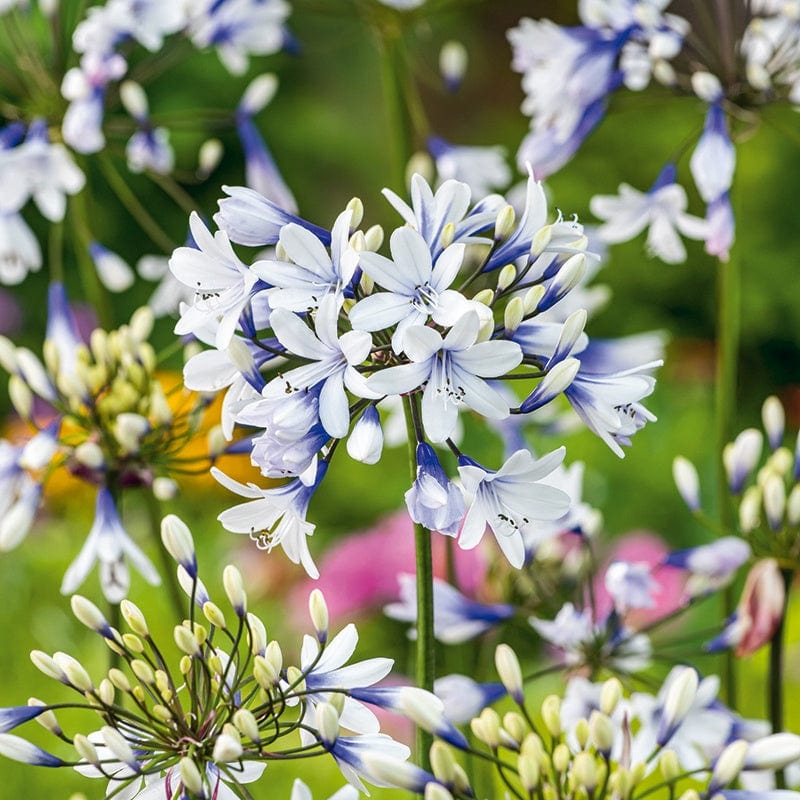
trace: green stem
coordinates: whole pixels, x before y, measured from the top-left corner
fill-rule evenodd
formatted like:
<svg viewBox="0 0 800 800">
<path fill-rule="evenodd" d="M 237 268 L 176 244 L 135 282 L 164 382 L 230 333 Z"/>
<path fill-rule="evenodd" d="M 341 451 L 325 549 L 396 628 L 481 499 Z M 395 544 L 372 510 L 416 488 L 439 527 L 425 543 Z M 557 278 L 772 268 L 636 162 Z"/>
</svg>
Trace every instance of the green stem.
<svg viewBox="0 0 800 800">
<path fill-rule="evenodd" d="M 48 258 L 51 282 L 58 282 L 63 284 L 64 280 L 63 269 L 63 250 L 64 228 L 63 221 L 51 223 L 49 231 L 48 248 Z"/>
<path fill-rule="evenodd" d="M 165 576 L 171 601 L 177 614 L 178 619 L 184 619 L 186 601 L 185 596 L 178 583 L 175 563 L 167 551 L 160 534 L 162 516 L 162 510 L 158 500 L 151 491 L 145 490 L 146 505 L 151 528 L 152 535 L 156 542 L 161 564 L 162 571 Z"/>
<path fill-rule="evenodd" d="M 175 244 L 172 239 L 160 226 L 154 219 L 132 191 L 124 179 L 115 168 L 110 158 L 104 155 L 99 158 L 101 168 L 110 186 L 127 210 L 153 242 L 166 253 L 171 253 L 175 249 Z"/>
<path fill-rule="evenodd" d="M 420 524 L 414 523 L 416 563 L 417 631 L 415 669 L 416 684 L 422 688 L 432 692 L 435 675 L 435 660 L 432 551 L 431 542 L 432 533 Z M 414 423 L 413 398 L 403 397 L 408 439 L 410 474 L 412 482 L 416 479 L 416 427 Z M 429 751 L 432 744 L 432 736 L 418 727 L 416 740 L 417 748 L 417 763 L 426 770 L 430 770 Z"/>
<path fill-rule="evenodd" d="M 737 405 L 738 371 L 738 358 L 740 331 L 740 266 L 734 256 L 726 263 L 719 261 L 717 267 L 717 347 L 715 385 L 716 395 L 715 399 L 717 446 L 717 487 L 720 523 L 725 531 L 729 532 L 733 529 L 735 521 L 722 456 L 723 448 L 733 438 Z M 734 653 L 727 651 L 724 656 L 723 674 L 725 691 L 725 699 L 729 707 L 735 710 L 737 706 L 736 661 Z M 733 589 L 729 587 L 723 594 L 724 614 L 726 618 L 732 614 L 735 606 L 735 597 Z"/>
<path fill-rule="evenodd" d="M 783 612 L 770 644 L 769 669 L 768 698 L 770 719 L 773 733 L 778 733 L 784 731 L 784 682 L 783 661 L 785 625 L 788 606 L 789 594 L 793 578 L 793 570 L 785 569 L 781 571 L 784 584 L 785 596 Z M 775 774 L 776 788 L 781 789 L 786 789 L 785 772 L 779 769 Z"/>
</svg>

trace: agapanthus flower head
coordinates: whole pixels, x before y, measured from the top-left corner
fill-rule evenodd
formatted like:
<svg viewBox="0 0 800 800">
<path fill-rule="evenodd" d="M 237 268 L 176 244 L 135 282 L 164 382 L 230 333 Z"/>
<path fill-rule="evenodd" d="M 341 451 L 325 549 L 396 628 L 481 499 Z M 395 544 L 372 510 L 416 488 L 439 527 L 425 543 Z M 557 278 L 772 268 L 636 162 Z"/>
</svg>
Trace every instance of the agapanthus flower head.
<svg viewBox="0 0 800 800">
<path fill-rule="evenodd" d="M 734 784 L 750 763 L 769 763 L 769 768 L 782 768 L 800 758 L 800 738 L 786 733 L 784 742 L 766 735 L 765 725 L 750 725 L 750 737 L 743 737 L 744 722 L 716 700 L 717 678 L 701 679 L 692 668 L 677 666 L 670 672 L 656 696 L 644 693 L 625 694 L 617 678 L 596 684 L 580 676 L 569 679 L 564 695 L 548 695 L 537 711 L 530 710 L 522 694 L 513 696 L 519 709 L 506 712 L 503 717 L 488 704 L 475 712 L 469 722 L 475 750 L 496 760 L 506 785 L 521 795 L 554 792 L 571 799 L 584 796 L 613 797 L 636 793 L 637 787 L 646 786 L 648 793 L 667 798 L 688 791 L 709 791 L 709 796 Z M 453 753 L 440 741 L 431 750 L 434 778 L 457 796 L 472 796 L 470 784 L 457 786 L 465 777 L 455 778 Z M 506 644 L 498 647 L 496 666 L 507 684 L 513 684 L 517 673 L 516 656 Z M 761 797 L 761 792 L 736 791 L 742 800 Z M 469 695 L 468 679 L 458 680 L 459 689 Z M 489 692 L 471 692 L 493 702 Z M 770 746 L 776 757 L 770 762 Z"/>
<path fill-rule="evenodd" d="M 403 786 L 371 770 L 368 756 L 378 754 L 402 761 L 410 755 L 407 747 L 379 732 L 377 720 L 367 706 L 388 707 L 401 715 L 417 703 L 439 712 L 429 714 L 429 723 L 443 732 L 447 728 L 438 699 L 428 693 L 408 688 L 377 690 L 369 687 L 392 668 L 390 659 L 376 659 L 349 664 L 358 636 L 352 624 L 326 642 L 318 636 L 305 638 L 298 667 L 285 662 L 281 644 L 267 638 L 265 625 L 253 613 L 240 613 L 246 598 L 244 586 L 232 582 L 230 565 L 222 576 L 231 611 L 214 602 L 196 576 L 186 584 L 190 600 L 187 619 L 176 620 L 171 642 L 161 641 L 139 607 L 126 600 L 120 608 L 128 631 L 113 629 L 96 606 L 84 598 L 73 597 L 73 609 L 79 620 L 102 637 L 120 664 L 96 680 L 78 660 L 64 653 L 32 652 L 31 659 L 40 670 L 79 695 L 69 703 L 47 704 L 37 700 L 26 706 L 0 710 L 0 755 L 30 764 L 52 767 L 73 767 L 84 776 L 108 780 L 107 794 L 124 793 L 126 797 L 179 795 L 194 800 L 240 797 L 243 785 L 259 780 L 267 764 L 331 755 L 353 787 L 366 792 L 362 779 L 380 786 Z M 45 720 L 48 731 L 74 748 L 74 755 L 56 756 L 10 732 L 32 719 Z M 54 712 L 64 705 L 77 710 L 70 723 L 86 733 L 62 731 Z M 168 535 L 175 520 L 165 522 L 165 544 L 174 551 L 175 544 Z M 416 693 L 410 705 L 403 699 L 408 692 Z M 315 627 L 321 623 L 312 603 Z M 202 614 L 195 601 L 203 594 Z"/>
<path fill-rule="evenodd" d="M 172 271 L 187 288 L 200 287 L 194 303 L 183 308 L 176 332 L 194 334 L 217 347 L 217 353 L 196 355 L 185 379 L 195 388 L 218 389 L 224 382 L 210 374 L 223 363 L 230 404 L 222 422 L 226 436 L 232 435 L 231 420 L 255 429 L 250 458 L 266 477 L 287 479 L 287 484 L 262 490 L 254 486 L 233 488 L 253 501 L 220 516 L 228 529 L 255 535 L 269 529 L 269 543 L 289 545 L 290 558 L 315 575 L 306 540 L 314 528 L 305 518 L 311 493 L 344 439 L 351 458 L 375 464 L 386 442 L 382 408 L 403 406 L 417 446 L 418 475 L 406 497 L 411 515 L 418 523 L 456 537 L 461 548 L 475 548 L 488 524 L 509 562 L 520 567 L 536 539 L 536 526 L 562 520 L 570 507 L 566 493 L 546 480 L 564 457 L 561 449 L 536 460 L 525 449 L 513 454 L 498 470 L 483 467 L 459 450 L 454 440 L 463 415 L 497 421 L 527 414 L 563 394 L 616 453 L 653 416 L 640 401 L 653 390 L 655 359 L 641 361 L 623 341 L 617 354 L 609 343 L 597 356 L 584 330 L 588 312 L 580 308 L 562 309 L 586 272 L 586 237 L 580 224 L 559 214 L 550 222 L 542 186 L 530 177 L 521 218 L 496 194 L 474 200 L 469 185 L 449 178 L 434 191 L 420 174 L 412 176 L 410 205 L 388 189 L 383 193 L 405 221 L 388 236 L 389 255 L 379 254 L 385 236 L 377 226 L 362 231 L 363 203 L 355 197 L 327 231 L 289 213 L 249 189 L 228 189 L 215 221 L 223 229 L 212 235 L 196 217 L 192 223 L 199 249 L 180 248 L 172 258 Z M 230 241 L 247 245 L 276 244 L 275 257 L 251 262 L 231 249 Z M 536 402 L 523 401 L 503 383 L 530 380 Z M 432 446 L 446 447 L 458 460 L 460 484 L 450 479 L 447 461 Z M 248 510 L 269 506 L 268 520 L 259 522 Z"/>
<path fill-rule="evenodd" d="M 56 469 L 64 469 L 98 489 L 94 524 L 85 545 L 64 579 L 64 591 L 71 594 L 84 580 L 96 560 L 100 561 L 102 586 L 107 597 L 117 603 L 127 592 L 129 581 L 126 558 L 153 584 L 159 577 L 147 558 L 125 531 L 119 513 L 120 494 L 129 488 L 144 486 L 159 492 L 165 491 L 164 482 L 191 470 L 193 457 L 182 454 L 184 446 L 202 427 L 207 398 L 186 393 L 177 404 L 168 402 L 169 385 L 157 370 L 157 357 L 148 340 L 154 319 L 147 307 L 135 311 L 129 324 L 108 332 L 97 327 L 86 344 L 80 339 L 75 319 L 62 285 L 52 284 L 49 294 L 49 313 L 43 360 L 26 348 L 17 348 L 8 339 L 2 339 L 3 365 L 11 374 L 9 388 L 18 412 L 34 431 L 29 439 L 19 446 L 3 441 L 0 454 L 3 464 L 2 493 L 9 524 L 0 526 L 0 544 L 5 550 L 17 545 L 30 529 L 41 498 L 42 488 Z M 197 462 L 210 462 L 207 455 L 198 455 Z"/>
</svg>

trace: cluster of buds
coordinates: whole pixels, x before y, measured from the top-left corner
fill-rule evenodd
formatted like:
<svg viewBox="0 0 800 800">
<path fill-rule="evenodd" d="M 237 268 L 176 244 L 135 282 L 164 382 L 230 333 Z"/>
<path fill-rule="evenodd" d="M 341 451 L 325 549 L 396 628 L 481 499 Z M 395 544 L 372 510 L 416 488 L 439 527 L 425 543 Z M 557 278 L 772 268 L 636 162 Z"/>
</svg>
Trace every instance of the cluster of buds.
<svg viewBox="0 0 800 800">
<path fill-rule="evenodd" d="M 0 754 L 18 761 L 50 767 L 74 767 L 85 776 L 108 778 L 108 795 L 134 796 L 142 787 L 162 786 L 160 796 L 209 800 L 218 796 L 221 781 L 240 793 L 242 785 L 258 779 L 268 762 L 330 754 L 355 788 L 365 791 L 361 778 L 382 786 L 396 784 L 373 773 L 368 763 L 371 754 L 405 760 L 410 753 L 406 746 L 379 732 L 377 719 L 364 703 L 421 719 L 449 740 L 460 743 L 464 739 L 443 719 L 440 702 L 432 695 L 412 687 L 371 688 L 390 671 L 392 660 L 377 657 L 345 667 L 358 639 L 352 624 L 328 641 L 328 610 L 320 591 L 313 591 L 308 602 L 315 635 L 304 637 L 299 666 L 285 664 L 282 646 L 269 638 L 263 621 L 248 609 L 248 597 L 239 570 L 228 564 L 222 576 L 228 611 L 216 604 L 201 581 L 191 533 L 182 520 L 170 515 L 162 523 L 162 543 L 177 562 L 180 582 L 190 600 L 188 617 L 174 627 L 172 642 L 161 641 L 141 610 L 127 599 L 120 606 L 128 631 L 116 630 L 92 602 L 75 594 L 71 607 L 78 620 L 103 638 L 117 662 L 98 683 L 72 655 L 34 651 L 31 660 L 42 672 L 78 693 L 78 700 L 50 705 L 34 698 L 25 706 L 0 710 Z M 78 758 L 63 759 L 8 731 L 34 718 L 61 741 L 71 745 Z M 57 710 L 80 709 L 95 720 L 88 732 L 68 735 L 57 721 Z"/>
<path fill-rule="evenodd" d="M 18 415 L 36 431 L 22 443 L 0 440 L 0 457 L 3 463 L 0 497 L 5 516 L 0 528 L 0 549 L 9 550 L 18 545 L 30 529 L 41 499 L 43 488 L 53 474 L 62 469 L 98 488 L 95 523 L 84 551 L 68 574 L 63 591 L 72 593 L 84 579 L 93 562 L 89 550 L 106 566 L 102 585 L 109 600 L 116 603 L 127 593 L 128 579 L 122 560 L 126 554 L 149 581 L 158 582 L 155 571 L 121 526 L 117 506 L 122 490 L 145 486 L 159 499 L 171 499 L 179 489 L 174 477 L 207 469 L 209 455 L 185 456 L 182 450 L 200 430 L 210 398 L 165 386 L 157 372 L 157 355 L 148 340 L 153 326 L 153 314 L 145 307 L 136 310 L 128 324 L 110 332 L 95 328 L 86 345 L 79 335 L 77 324 L 61 283 L 50 286 L 48 325 L 42 360 L 26 347 L 16 347 L 9 339 L 0 338 L 0 364 L 10 373 L 9 394 Z M 89 544 L 104 535 L 114 546 Z M 179 399 L 175 402 L 168 399 L 170 393 Z"/>
<path fill-rule="evenodd" d="M 761 725 L 749 721 L 746 725 L 708 695 L 713 679 L 701 680 L 691 667 L 674 667 L 657 696 L 635 693 L 627 697 L 616 677 L 595 685 L 582 678 L 573 678 L 567 685 L 565 696 L 547 695 L 536 714 L 525 706 L 519 661 L 510 646 L 498 646 L 495 662 L 503 686 L 518 707 L 501 715 L 489 706 L 469 722 L 474 737 L 485 749 L 469 750 L 494 765 L 508 797 L 574 800 L 609 798 L 632 800 L 647 795 L 688 800 L 718 796 L 740 799 L 761 795 L 732 789 L 743 771 L 781 769 L 800 758 L 800 737 L 790 734 L 762 735 Z M 395 773 L 387 758 L 381 764 L 383 776 L 404 774 L 408 787 L 431 800 L 476 797 L 451 745 L 436 741 L 431 750 L 432 775 L 397 766 Z M 798 795 L 787 791 L 787 799 Z"/>
<path fill-rule="evenodd" d="M 747 577 L 740 602 L 722 634 L 710 644 L 712 650 L 734 647 L 739 656 L 751 654 L 771 640 L 784 614 L 787 587 L 800 567 L 800 436 L 796 437 L 793 450 L 785 445 L 785 411 L 778 397 L 769 396 L 762 406 L 763 432 L 756 428 L 745 429 L 722 452 L 730 492 L 738 512 L 738 532 L 742 539 L 742 546 L 747 547 L 756 560 Z M 702 520 L 699 477 L 693 465 L 684 458 L 677 458 L 674 465 L 674 476 L 678 489 L 689 508 Z M 764 457 L 764 438 L 768 446 Z"/>
</svg>

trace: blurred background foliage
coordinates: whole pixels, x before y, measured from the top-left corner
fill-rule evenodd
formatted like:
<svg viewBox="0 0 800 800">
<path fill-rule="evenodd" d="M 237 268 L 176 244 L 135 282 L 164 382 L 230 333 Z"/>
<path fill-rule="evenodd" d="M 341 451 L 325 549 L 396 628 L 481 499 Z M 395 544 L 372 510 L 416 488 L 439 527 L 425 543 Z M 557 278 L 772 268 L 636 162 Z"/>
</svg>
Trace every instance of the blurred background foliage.
<svg viewBox="0 0 800 800">
<path fill-rule="evenodd" d="M 404 17 L 369 2 L 297 0 L 290 22 L 298 52 L 255 60 L 251 74 L 273 70 L 280 78 L 279 93 L 257 121 L 306 219 L 328 226 L 353 195 L 365 201 L 365 224 L 397 225 L 398 219 L 379 192 L 391 183 L 390 127 L 382 95 L 378 25 L 397 25 L 400 20 L 432 131 L 456 144 L 504 145 L 511 161 L 527 127 L 518 75 L 512 72 L 505 31 L 525 15 L 574 22 L 573 3 L 533 0 L 434 0 Z M 642 238 L 612 249 L 597 280 L 612 287 L 611 303 L 589 324 L 591 335 L 619 336 L 657 329 L 670 335 L 668 358 L 649 406 L 660 420 L 639 433 L 622 461 L 588 432 L 568 436 L 568 461 L 586 462 L 585 498 L 603 512 L 608 540 L 633 530 L 654 530 L 674 547 L 697 543 L 707 537 L 685 509 L 670 480 L 673 456 L 686 455 L 699 467 L 708 505 L 713 510 L 713 341 L 715 325 L 715 263 L 690 241 L 688 262 L 672 267 L 646 256 Z M 800 132 L 795 111 L 773 107 L 753 130 L 742 130 L 733 198 L 737 219 L 737 241 L 732 254 L 743 263 L 739 428 L 759 424 L 759 405 L 768 394 L 777 393 L 787 407 L 790 431 L 800 423 L 800 240 L 797 193 L 800 182 Z M 24 703 L 30 695 L 57 701 L 68 694 L 36 671 L 24 655 L 33 648 L 77 654 L 98 674 L 108 657 L 97 637 L 79 628 L 58 591 L 60 577 L 82 543 L 92 520 L 93 493 L 76 481 L 65 479 L 51 494 L 38 525 L 18 550 L 0 557 L 0 675 L 0 706 Z M 622 181 L 641 189 L 650 185 L 666 160 L 678 158 L 680 178 L 688 178 L 688 154 L 680 149 L 703 124 L 702 103 L 653 87 L 643 94 L 621 93 L 613 97 L 608 116 L 568 166 L 548 182 L 553 205 L 589 224 L 588 200 L 595 193 L 613 193 Z M 225 73 L 214 55 L 176 52 L 165 62 L 166 70 L 147 84 L 154 121 L 173 119 L 178 174 L 193 175 L 197 148 L 210 134 L 222 138 L 226 156 L 207 184 L 189 188 L 201 213 L 210 219 L 222 185 L 243 183 L 243 165 L 233 124 L 195 112 L 233 107 L 247 82 Z M 305 577 L 278 553 L 269 557 L 221 530 L 215 516 L 233 500 L 209 479 L 191 481 L 168 509 L 185 518 L 199 543 L 202 576 L 219 593 L 221 568 L 232 556 L 259 585 L 253 587 L 270 634 L 296 653 L 301 639 L 283 605 L 291 586 Z M 318 526 L 310 547 L 317 558 L 342 534 L 366 528 L 400 507 L 408 483 L 405 450 L 386 451 L 379 465 L 370 468 L 341 458 L 314 500 L 310 517 Z M 132 262 L 155 249 L 85 159 L 78 160 L 91 179 L 90 218 L 102 242 Z M 101 798 L 104 788 L 67 771 L 35 770 L 1 762 L 0 798 L 66 798 L 74 791 Z M 12 291 L 21 311 L 13 338 L 38 350 L 45 330 L 47 267 Z M 111 154 L 116 166 L 178 246 L 186 236 L 187 214 L 144 178 L 128 175 L 121 146 Z M 378 617 L 362 624 L 359 656 L 394 655 L 402 673 L 409 653 L 401 625 Z M 446 94 L 438 74 L 438 50 L 447 39 L 462 40 L 471 56 L 466 79 L 458 95 Z M 152 290 L 140 280 L 129 292 L 105 298 L 101 316 L 118 326 Z M 763 716 L 764 658 L 747 663 L 743 698 L 743 713 Z M 134 579 L 131 597 L 172 637 L 166 598 Z M 271 767 L 262 782 L 251 787 L 255 798 L 288 798 L 293 767 Z M 343 783 L 332 762 L 322 769 L 315 760 L 312 774 L 303 775 L 317 797 L 326 797 Z M 126 526 L 146 539 L 148 522 L 144 504 L 133 496 L 124 507 Z M 64 271 L 71 298 L 87 297 L 69 247 Z M 686 624 L 702 629 L 717 620 L 713 602 Z M 163 348 L 173 342 L 172 321 L 162 320 L 155 338 Z M 795 644 L 788 652 L 788 674 L 800 679 L 800 650 Z M 532 445 L 541 450 L 559 444 L 534 433 Z M 788 615 L 795 642 L 800 636 L 797 608 Z M 797 719 L 800 703 L 790 693 L 789 721 Z M 238 475 L 258 482 L 258 475 L 243 464 Z M 701 201 L 690 191 L 690 209 L 702 214 Z M 96 577 L 82 591 L 97 600 Z M 554 682 L 531 689 L 536 696 L 554 687 Z M 460 653 L 446 655 L 448 669 Z"/>
</svg>

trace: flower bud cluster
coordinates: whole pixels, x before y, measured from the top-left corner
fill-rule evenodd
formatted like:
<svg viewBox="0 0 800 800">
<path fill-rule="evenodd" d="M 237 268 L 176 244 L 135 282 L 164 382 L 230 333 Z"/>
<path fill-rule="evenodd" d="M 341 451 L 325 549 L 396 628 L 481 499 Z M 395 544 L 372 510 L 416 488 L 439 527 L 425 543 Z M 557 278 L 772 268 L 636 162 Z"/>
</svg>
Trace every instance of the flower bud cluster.
<svg viewBox="0 0 800 800">
<path fill-rule="evenodd" d="M 188 616 L 174 626 L 171 638 L 159 639 L 160 624 L 152 624 L 138 606 L 125 599 L 120 606 L 125 629 L 114 629 L 96 606 L 84 597 L 74 596 L 71 604 L 78 620 L 101 636 L 119 663 L 97 679 L 79 661 L 65 653 L 31 652 L 32 663 L 44 674 L 78 693 L 77 701 L 50 705 L 32 697 L 27 706 L 0 710 L 0 754 L 25 763 L 74 767 L 85 776 L 109 778 L 109 792 L 136 793 L 142 784 L 160 783 L 190 800 L 208 800 L 217 794 L 220 780 L 239 793 L 242 784 L 258 779 L 269 761 L 331 755 L 353 786 L 364 791 L 361 779 L 387 784 L 369 764 L 368 755 L 387 755 L 401 762 L 409 756 L 408 748 L 378 731 L 377 720 L 364 703 L 413 715 L 422 713 L 433 731 L 452 734 L 448 740 L 467 744 L 443 719 L 440 701 L 419 689 L 371 689 L 371 684 L 385 676 L 393 663 L 388 659 L 373 659 L 354 664 L 355 684 L 343 666 L 358 639 L 352 624 L 334 637 L 327 652 L 327 610 L 321 593 L 313 592 L 309 609 L 316 632 L 314 653 L 306 642 L 299 666 L 286 663 L 281 644 L 268 639 L 264 623 L 247 608 L 247 595 L 238 569 L 227 565 L 222 578 L 227 603 L 219 605 L 212 600 L 197 575 L 192 533 L 175 517 L 164 519 L 163 542 L 185 577 L 185 564 L 194 565 L 194 576 L 183 582 L 190 600 Z M 33 719 L 73 748 L 74 758 L 54 756 L 8 731 Z M 79 709 L 91 719 L 78 733 L 63 732 L 55 713 L 60 707 Z"/>
</svg>

